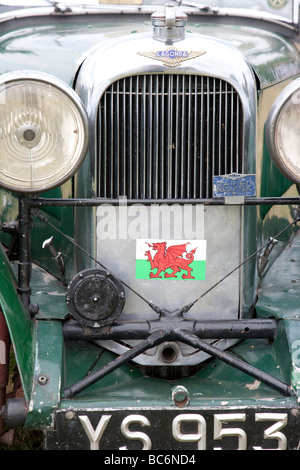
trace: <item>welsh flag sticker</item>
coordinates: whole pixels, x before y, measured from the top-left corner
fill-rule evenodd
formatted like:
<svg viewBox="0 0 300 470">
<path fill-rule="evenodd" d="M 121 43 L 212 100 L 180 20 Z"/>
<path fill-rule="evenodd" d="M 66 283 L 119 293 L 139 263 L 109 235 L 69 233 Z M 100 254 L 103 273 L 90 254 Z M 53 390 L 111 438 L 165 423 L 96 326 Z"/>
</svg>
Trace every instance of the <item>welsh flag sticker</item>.
<svg viewBox="0 0 300 470">
<path fill-rule="evenodd" d="M 165 241 L 161 240 L 137 239 L 136 250 L 136 279 L 156 279 L 201 280 L 205 280 L 206 264 L 206 240 L 171 240 Z"/>
</svg>

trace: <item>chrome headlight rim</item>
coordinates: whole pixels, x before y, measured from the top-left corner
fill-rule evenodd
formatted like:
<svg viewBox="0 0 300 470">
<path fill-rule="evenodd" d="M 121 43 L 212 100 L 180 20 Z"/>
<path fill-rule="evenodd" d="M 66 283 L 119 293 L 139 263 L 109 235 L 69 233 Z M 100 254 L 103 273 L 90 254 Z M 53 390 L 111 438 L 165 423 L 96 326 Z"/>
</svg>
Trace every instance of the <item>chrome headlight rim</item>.
<svg viewBox="0 0 300 470">
<path fill-rule="evenodd" d="M 19 186 L 12 181 L 9 183 L 3 180 L 0 174 L 0 188 L 11 191 L 18 194 L 24 194 L 33 195 L 42 193 L 60 186 L 73 177 L 83 163 L 88 149 L 89 133 L 88 117 L 84 106 L 78 94 L 67 84 L 58 78 L 50 74 L 36 71 L 26 70 L 6 73 L 0 76 L 0 95 L 7 85 L 27 83 L 31 82 L 45 86 L 53 87 L 57 94 L 64 98 L 66 102 L 70 103 L 70 109 L 75 113 L 79 124 L 82 137 L 82 142 L 76 151 L 76 157 L 72 166 L 64 165 L 66 171 L 59 176 L 53 181 L 43 184 L 39 187 L 32 187 L 28 188 Z M 37 139 L 41 139 L 39 133 L 35 128 Z M 20 141 L 20 134 L 16 133 L 15 136 Z M 56 177 L 56 171 L 52 174 Z M 1 95 L 0 97 L 0 105 L 1 103 Z"/>
<path fill-rule="evenodd" d="M 283 175 L 293 183 L 300 186 L 300 165 L 298 170 L 291 171 L 291 163 L 289 165 L 285 156 L 280 152 L 278 145 L 278 128 L 281 123 L 281 119 L 285 112 L 288 105 L 292 103 L 297 104 L 300 108 L 300 77 L 288 85 L 287 85 L 277 97 L 274 102 L 269 113 L 266 123 L 266 130 L 265 134 L 266 138 L 266 144 L 271 158 Z"/>
</svg>

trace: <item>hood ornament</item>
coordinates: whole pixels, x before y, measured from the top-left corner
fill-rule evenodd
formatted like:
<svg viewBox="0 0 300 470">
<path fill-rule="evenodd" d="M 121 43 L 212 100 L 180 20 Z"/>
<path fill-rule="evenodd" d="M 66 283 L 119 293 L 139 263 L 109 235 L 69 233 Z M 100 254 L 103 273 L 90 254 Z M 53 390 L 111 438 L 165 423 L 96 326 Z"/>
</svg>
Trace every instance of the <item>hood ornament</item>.
<svg viewBox="0 0 300 470">
<path fill-rule="evenodd" d="M 187 21 L 187 15 L 184 13 L 177 10 L 173 4 L 168 3 L 163 10 L 159 10 L 152 14 L 153 35 L 154 39 L 161 41 L 166 42 L 166 44 L 171 44 L 175 41 L 179 40 L 184 39 L 185 35 L 185 28 Z"/>
<path fill-rule="evenodd" d="M 206 53 L 205 51 L 191 51 L 179 50 L 175 47 L 170 46 L 165 49 L 167 50 L 161 50 L 145 52 L 138 52 L 139 55 L 147 57 L 152 59 L 161 61 L 165 66 L 170 67 L 175 67 L 180 66 L 182 62 L 198 57 Z"/>
<path fill-rule="evenodd" d="M 206 53 L 206 51 L 194 51 L 180 50 L 172 45 L 173 43 L 184 39 L 185 35 L 185 28 L 187 21 L 187 15 L 181 11 L 180 13 L 175 8 L 173 4 L 169 3 L 165 5 L 164 10 L 160 10 L 152 14 L 153 34 L 154 39 L 164 42 L 168 47 L 164 50 L 157 50 L 138 52 L 138 54 L 162 62 L 164 66 L 171 67 L 175 67 L 180 66 L 183 62 L 200 56 Z"/>
</svg>

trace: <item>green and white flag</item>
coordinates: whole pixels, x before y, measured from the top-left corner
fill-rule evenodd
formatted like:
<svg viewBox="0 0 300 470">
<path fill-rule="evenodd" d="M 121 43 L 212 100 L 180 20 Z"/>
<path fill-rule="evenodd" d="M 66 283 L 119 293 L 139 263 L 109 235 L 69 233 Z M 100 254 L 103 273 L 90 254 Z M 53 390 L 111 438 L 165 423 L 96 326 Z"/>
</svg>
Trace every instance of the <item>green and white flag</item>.
<svg viewBox="0 0 300 470">
<path fill-rule="evenodd" d="M 136 279 L 156 279 L 201 280 L 205 280 L 206 266 L 206 240 L 162 240 L 136 239 Z"/>
</svg>

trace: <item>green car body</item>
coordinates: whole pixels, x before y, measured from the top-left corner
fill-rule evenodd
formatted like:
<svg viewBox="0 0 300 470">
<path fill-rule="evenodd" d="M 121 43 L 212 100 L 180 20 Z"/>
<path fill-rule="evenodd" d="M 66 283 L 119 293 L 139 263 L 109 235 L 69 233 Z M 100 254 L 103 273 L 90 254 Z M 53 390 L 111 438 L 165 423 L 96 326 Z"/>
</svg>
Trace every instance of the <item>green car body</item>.
<svg viewBox="0 0 300 470">
<path fill-rule="evenodd" d="M 298 176 L 290 178 L 277 167 L 272 156 L 273 107 L 285 92 L 295 93 L 300 85 L 300 58 L 298 48 L 298 25 L 236 10 L 227 12 L 182 5 L 178 12 L 186 11 L 188 19 L 178 13 L 174 24 L 172 5 L 105 5 L 97 7 L 53 6 L 4 11 L 0 16 L 0 108 L 6 83 L 32 77 L 39 83 L 47 80 L 72 98 L 80 110 L 85 136 L 82 152 L 85 156 L 69 178 L 44 190 L 8 188 L 5 172 L 0 193 L 1 236 L 0 255 L 0 320 L 0 347 L 0 388 L 5 389 L 9 345 L 11 341 L 20 376 L 22 393 L 6 400 L 3 393 L 1 418 L 6 426 L 44 431 L 44 449 L 157 450 L 238 449 L 297 449 L 300 438 L 299 386 L 300 382 L 299 264 L 300 255 Z M 158 97 L 166 92 L 165 107 L 177 81 L 190 88 L 183 99 L 179 92 L 172 103 L 182 107 L 181 121 L 192 122 L 199 106 L 207 99 L 207 121 L 213 112 L 212 127 L 205 129 L 207 144 L 207 159 L 220 141 L 211 136 L 220 123 L 212 107 L 226 93 L 227 87 L 217 95 L 217 87 L 228 81 L 232 87 L 224 108 L 233 109 L 236 91 L 243 108 L 243 121 L 239 128 L 241 164 L 220 173 L 210 169 L 212 179 L 219 175 L 236 184 L 236 177 L 255 176 L 255 191 L 218 194 L 211 187 L 194 195 L 167 182 L 165 193 L 155 178 L 164 180 L 161 166 L 144 173 L 141 157 L 135 170 L 122 148 L 129 146 L 129 132 L 119 146 L 108 128 L 115 118 L 128 122 L 126 96 L 138 85 L 139 107 L 132 111 L 144 125 L 139 135 L 140 155 L 145 154 L 144 164 L 150 166 L 148 148 L 163 140 L 163 120 L 153 114 L 159 112 Z M 143 231 L 143 224 L 155 206 L 174 208 L 175 230 L 179 215 L 189 214 L 188 206 L 204 224 L 206 245 L 206 279 L 155 277 L 167 270 L 154 262 L 150 279 L 135 276 L 135 246 L 141 240 L 153 250 L 156 238 Z M 93 284 L 111 288 L 115 306 L 96 320 L 90 318 L 82 299 Z M 119 153 L 128 163 L 126 170 L 108 174 L 109 161 L 100 161 L 100 145 L 113 146 L 112 157 Z M 129 180 L 128 173 L 139 182 L 126 192 L 121 182 L 109 192 L 102 189 L 118 178 Z M 174 150 L 193 134 L 176 121 L 183 135 L 181 140 L 173 130 Z M 98 108 L 105 107 L 111 95 L 117 95 L 112 115 L 105 119 Z M 212 83 L 211 91 L 193 102 L 199 83 Z M 188 151 L 182 151 L 180 181 L 193 170 L 184 163 Z M 85 302 L 90 306 L 107 301 L 96 292 Z M 110 232 L 108 213 L 117 216 Z M 0 146 L 5 137 L 0 114 Z M 169 176 L 176 181 L 176 170 L 169 165 Z M 151 76 L 152 91 L 144 91 Z M 101 127 L 109 138 L 99 137 Z M 180 37 L 165 38 L 172 31 Z M 183 104 L 189 99 L 191 113 Z M 186 238 L 169 236 L 168 241 Z M 129 239 L 134 228 L 138 235 Z M 246 179 L 248 189 L 254 180 Z M 108 230 L 102 238 L 101 227 Z M 145 208 L 146 219 L 140 218 Z"/>
</svg>

